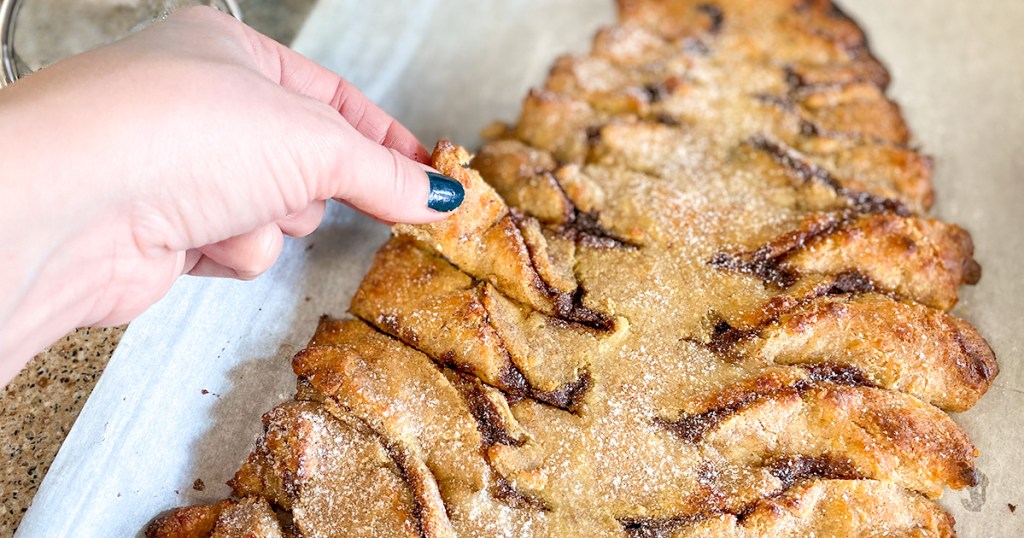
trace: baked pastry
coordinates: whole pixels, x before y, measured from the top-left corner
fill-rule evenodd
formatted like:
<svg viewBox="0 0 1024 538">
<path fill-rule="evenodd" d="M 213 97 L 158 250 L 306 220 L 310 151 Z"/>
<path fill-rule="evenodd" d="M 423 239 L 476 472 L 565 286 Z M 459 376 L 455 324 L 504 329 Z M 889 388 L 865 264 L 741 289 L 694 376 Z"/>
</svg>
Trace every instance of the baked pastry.
<svg viewBox="0 0 1024 538">
<path fill-rule="evenodd" d="M 444 140 L 434 150 L 433 166 L 464 183 L 468 198 L 450 219 L 427 226 L 396 226 L 352 301 L 350 320 L 323 319 L 309 345 L 293 358 L 298 394 L 264 416 L 265 433 L 231 483 L 238 500 L 176 510 L 151 524 L 148 536 L 208 536 L 241 507 L 274 505 L 286 523 L 277 528 L 254 516 L 251 535 L 344 536 L 953 536 L 953 520 L 933 502 L 945 489 L 974 485 L 976 448 L 945 411 L 966 411 L 986 392 L 998 370 L 992 351 L 971 325 L 950 314 L 960 285 L 980 278 L 968 233 L 923 214 L 931 204 L 931 161 L 908 147 L 909 133 L 896 105 L 886 98 L 887 71 L 869 54 L 864 35 L 836 6 L 824 0 L 619 0 L 619 23 L 597 33 L 590 55 L 559 58 L 542 88 L 530 92 L 516 125 L 495 125 L 476 157 Z"/>
</svg>

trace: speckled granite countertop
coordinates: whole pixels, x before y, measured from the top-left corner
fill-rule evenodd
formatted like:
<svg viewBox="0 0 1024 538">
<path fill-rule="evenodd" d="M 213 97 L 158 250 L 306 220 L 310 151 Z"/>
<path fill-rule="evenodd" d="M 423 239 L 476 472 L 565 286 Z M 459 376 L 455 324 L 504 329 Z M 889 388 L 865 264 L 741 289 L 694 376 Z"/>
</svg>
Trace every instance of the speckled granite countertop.
<svg viewBox="0 0 1024 538">
<path fill-rule="evenodd" d="M 0 537 L 13 535 L 39 485 L 125 330 L 124 326 L 104 329 L 81 329 L 70 333 L 34 358 L 23 372 L 0 392 L 0 444 L 5 463 L 0 474 Z M 287 43 L 292 41 L 316 0 L 238 0 L 243 16 L 248 24 L 281 42 Z"/>
</svg>

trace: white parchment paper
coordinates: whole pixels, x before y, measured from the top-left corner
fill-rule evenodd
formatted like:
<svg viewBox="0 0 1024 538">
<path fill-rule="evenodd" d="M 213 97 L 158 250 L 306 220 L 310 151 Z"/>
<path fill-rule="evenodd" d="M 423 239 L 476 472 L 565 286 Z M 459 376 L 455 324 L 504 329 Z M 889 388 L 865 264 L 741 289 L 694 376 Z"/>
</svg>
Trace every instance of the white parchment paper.
<svg viewBox="0 0 1024 538">
<path fill-rule="evenodd" d="M 332 207 L 322 228 L 307 239 L 289 241 L 277 266 L 254 283 L 182 278 L 167 297 L 131 325 L 56 458 L 17 534 L 20 538 L 62 536 L 135 536 L 155 514 L 176 506 L 215 500 L 230 493 L 224 484 L 246 456 L 261 428 L 259 416 L 294 392 L 289 359 L 309 338 L 321 313 L 340 316 L 388 230 L 340 206 Z M 921 146 L 936 158 L 937 216 L 965 226 L 973 233 L 984 275 L 978 287 L 965 289 L 957 313 L 977 325 L 999 356 L 1002 372 L 989 393 L 973 411 L 955 416 L 979 447 L 982 484 L 967 491 L 948 492 L 941 503 L 956 516 L 961 537 L 1024 536 L 1024 368 L 1019 357 L 1024 345 L 1024 216 L 1024 1 L 848 0 L 842 4 L 868 31 L 875 51 L 895 75 L 891 93 L 900 102 Z M 515 119 L 520 100 L 530 86 L 539 83 L 558 53 L 585 51 L 596 27 L 614 20 L 613 0 L 321 0 L 293 47 L 351 79 L 428 143 L 444 135 L 473 148 L 479 141 L 478 131 L 493 119 Z"/>
</svg>

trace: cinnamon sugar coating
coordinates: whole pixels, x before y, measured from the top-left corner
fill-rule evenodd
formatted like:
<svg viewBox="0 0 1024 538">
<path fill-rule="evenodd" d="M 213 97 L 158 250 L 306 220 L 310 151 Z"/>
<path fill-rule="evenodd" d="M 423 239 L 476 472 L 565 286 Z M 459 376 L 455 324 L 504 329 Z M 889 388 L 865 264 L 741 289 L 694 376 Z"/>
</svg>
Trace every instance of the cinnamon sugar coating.
<svg viewBox="0 0 1024 538">
<path fill-rule="evenodd" d="M 871 54 L 859 27 L 827 0 L 619 0 L 619 23 L 599 31 L 588 55 L 557 58 L 546 82 L 527 96 L 517 123 L 488 129 L 491 139 L 474 155 L 446 140 L 437 144 L 432 166 L 463 183 L 467 201 L 448 219 L 432 225 L 396 227 L 353 299 L 350 320 L 322 320 L 309 346 L 292 359 L 299 386 L 295 399 L 267 413 L 258 446 L 231 483 L 239 499 L 264 498 L 292 515 L 289 527 L 302 536 L 911 536 L 954 536 L 953 521 L 932 499 L 975 483 L 975 446 L 945 411 L 965 411 L 981 399 L 999 371 L 994 355 L 975 327 L 951 314 L 960 286 L 981 278 L 968 232 L 925 215 L 932 202 L 931 159 L 909 147 L 910 134 L 897 105 L 885 97 L 889 74 Z M 208 536 L 224 506 L 182 508 L 153 536 Z"/>
</svg>

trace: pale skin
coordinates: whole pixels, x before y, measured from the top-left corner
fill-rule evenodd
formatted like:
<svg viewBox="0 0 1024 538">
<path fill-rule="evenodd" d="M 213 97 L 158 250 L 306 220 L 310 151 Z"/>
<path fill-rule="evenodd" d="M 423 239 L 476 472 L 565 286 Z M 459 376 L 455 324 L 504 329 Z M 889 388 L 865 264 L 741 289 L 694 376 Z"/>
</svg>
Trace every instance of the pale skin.
<svg viewBox="0 0 1024 538">
<path fill-rule="evenodd" d="M 253 279 L 274 264 L 286 236 L 304 236 L 319 226 L 328 200 L 340 200 L 384 222 L 427 223 L 447 216 L 427 207 L 429 158 L 420 141 L 344 79 L 227 16 L 206 8 L 191 8 L 113 45 L 61 61 L 0 91 L 0 386 L 6 385 L 35 353 L 75 327 L 117 325 L 131 320 L 164 295 L 182 274 Z"/>
</svg>

